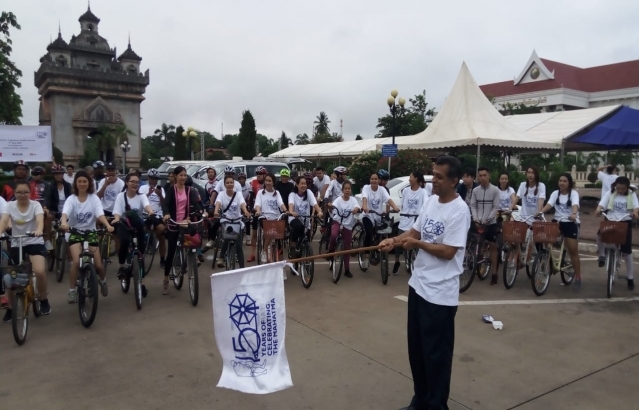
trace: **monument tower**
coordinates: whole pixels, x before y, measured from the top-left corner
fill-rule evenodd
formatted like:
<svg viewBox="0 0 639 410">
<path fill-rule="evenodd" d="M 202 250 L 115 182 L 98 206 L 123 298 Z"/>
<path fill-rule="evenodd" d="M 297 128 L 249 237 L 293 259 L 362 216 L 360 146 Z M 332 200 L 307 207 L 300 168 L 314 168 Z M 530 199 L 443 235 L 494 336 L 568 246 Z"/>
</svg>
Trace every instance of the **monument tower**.
<svg viewBox="0 0 639 410">
<path fill-rule="evenodd" d="M 65 163 L 77 164 L 83 155 L 86 139 L 97 134 L 98 129 L 104 127 L 114 130 L 128 128 L 134 134 L 127 137 L 132 147 L 126 158 L 129 166 L 139 166 L 141 151 L 140 105 L 145 99 L 143 95 L 149 83 L 149 70 L 140 73 L 141 57 L 134 52 L 129 41 L 128 48 L 116 59 L 116 48 L 111 49 L 106 39 L 99 34 L 100 19 L 93 14 L 89 5 L 88 9 L 79 19 L 81 30 L 77 36 L 73 35 L 67 44 L 59 31 L 57 39 L 47 46 L 47 52 L 40 60 L 41 64 L 34 76 L 34 82 L 40 96 L 39 125 L 50 125 L 52 130 L 52 140 L 55 146 L 63 152 Z M 115 141 L 105 153 L 107 161 L 117 161 L 121 164 L 122 153 L 119 147 L 121 141 Z"/>
</svg>

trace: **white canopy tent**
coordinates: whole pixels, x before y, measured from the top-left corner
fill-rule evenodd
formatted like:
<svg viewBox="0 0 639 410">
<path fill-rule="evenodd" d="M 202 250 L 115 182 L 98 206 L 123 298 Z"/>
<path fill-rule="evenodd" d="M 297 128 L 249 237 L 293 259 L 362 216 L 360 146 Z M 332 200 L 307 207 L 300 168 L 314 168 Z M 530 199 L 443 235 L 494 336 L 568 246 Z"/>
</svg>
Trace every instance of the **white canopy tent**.
<svg viewBox="0 0 639 410">
<path fill-rule="evenodd" d="M 393 138 L 383 138 L 381 139 L 371 139 L 318 144 L 296 145 L 287 148 L 272 154 L 268 156 L 274 158 L 289 157 L 318 158 L 328 158 L 351 157 L 358 156 L 366 152 L 377 151 L 377 144 L 390 144 Z"/>
</svg>

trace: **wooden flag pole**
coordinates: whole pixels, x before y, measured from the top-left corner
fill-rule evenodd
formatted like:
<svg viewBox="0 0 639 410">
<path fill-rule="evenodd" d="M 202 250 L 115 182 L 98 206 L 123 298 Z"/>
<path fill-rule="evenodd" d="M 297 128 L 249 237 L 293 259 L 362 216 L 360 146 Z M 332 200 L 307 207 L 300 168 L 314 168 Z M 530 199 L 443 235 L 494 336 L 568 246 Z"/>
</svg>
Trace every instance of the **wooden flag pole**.
<svg viewBox="0 0 639 410">
<path fill-rule="evenodd" d="M 356 248 L 348 250 L 344 250 L 336 252 L 309 256 L 307 257 L 291 259 L 285 262 L 292 263 L 298 263 L 316 259 L 329 258 L 342 255 L 356 253 L 371 251 L 378 250 L 382 247 L 378 245 L 374 246 L 360 248 Z"/>
</svg>

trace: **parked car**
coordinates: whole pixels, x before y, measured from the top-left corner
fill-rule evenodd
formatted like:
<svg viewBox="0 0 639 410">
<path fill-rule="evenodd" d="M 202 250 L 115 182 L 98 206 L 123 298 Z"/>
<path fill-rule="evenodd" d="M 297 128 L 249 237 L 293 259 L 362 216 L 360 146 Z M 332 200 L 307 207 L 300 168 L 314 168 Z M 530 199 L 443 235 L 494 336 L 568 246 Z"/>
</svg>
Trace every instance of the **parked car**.
<svg viewBox="0 0 639 410">
<path fill-rule="evenodd" d="M 232 166 L 235 170 L 236 175 L 242 172 L 246 173 L 249 183 L 255 176 L 255 171 L 258 166 L 262 166 L 279 178 L 280 171 L 285 168 L 290 169 L 287 164 L 281 162 L 265 161 L 258 161 L 246 160 L 244 161 L 217 161 L 211 164 L 215 168 L 218 180 L 222 177 L 225 167 Z M 194 182 L 204 187 L 208 179 L 206 172 L 210 165 L 209 165 L 208 161 L 192 174 Z"/>
</svg>

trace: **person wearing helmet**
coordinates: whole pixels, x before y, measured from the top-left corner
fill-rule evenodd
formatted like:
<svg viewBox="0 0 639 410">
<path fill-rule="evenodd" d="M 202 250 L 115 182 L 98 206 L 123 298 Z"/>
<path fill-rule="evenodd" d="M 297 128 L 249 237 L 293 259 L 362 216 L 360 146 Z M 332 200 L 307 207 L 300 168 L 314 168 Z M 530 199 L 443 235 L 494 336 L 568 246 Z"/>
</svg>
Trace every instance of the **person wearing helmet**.
<svg viewBox="0 0 639 410">
<path fill-rule="evenodd" d="M 348 170 L 342 166 L 338 166 L 333 171 L 336 177 L 334 180 L 332 180 L 326 192 L 325 197 L 330 204 L 334 200 L 342 196 L 342 186 L 346 178 L 346 174 Z"/>
<path fill-rule="evenodd" d="M 379 180 L 379 186 L 383 187 L 387 192 L 387 193 L 391 193 L 387 187 L 388 182 L 390 178 L 390 174 L 387 170 L 383 169 L 381 169 L 377 171 L 377 175 Z"/>
<path fill-rule="evenodd" d="M 165 195 L 165 191 L 158 183 L 160 177 L 159 170 L 152 168 L 147 171 L 148 184 L 140 187 L 139 192 L 147 197 L 150 205 L 157 217 L 158 218 L 151 219 L 153 227 L 153 232 L 159 244 L 160 258 L 160 267 L 164 269 L 166 253 L 166 243 L 164 236 L 165 227 L 163 221 L 163 206 Z"/>
<path fill-rule="evenodd" d="M 247 178 L 247 177 L 246 173 L 242 172 L 241 171 L 238 175 L 238 182 L 240 185 L 242 189 L 242 196 L 247 204 L 250 198 L 250 194 L 251 186 L 246 182 Z"/>
<path fill-rule="evenodd" d="M 290 179 L 291 175 L 291 171 L 287 168 L 283 168 L 280 172 L 280 181 L 276 182 L 275 188 L 280 194 L 280 195 L 284 201 L 287 201 L 290 195 L 294 191 L 295 186 Z"/>
<path fill-rule="evenodd" d="M 70 164 L 66 166 L 66 172 L 63 176 L 64 180 L 69 184 L 73 184 L 75 174 L 75 170 L 74 165 Z"/>
<path fill-rule="evenodd" d="M 14 194 L 16 183 L 19 181 L 23 181 L 28 180 L 29 176 L 29 168 L 28 163 L 22 160 L 14 161 L 14 179 L 6 183 L 3 187 L 2 196 L 6 202 L 12 201 L 16 199 Z"/>
<path fill-rule="evenodd" d="M 313 193 L 316 198 L 318 198 L 318 194 L 319 192 L 317 187 L 314 183 L 314 177 L 312 172 L 308 171 L 307 171 L 302 174 L 302 177 L 306 180 L 307 189 L 308 189 Z"/>
<path fill-rule="evenodd" d="M 96 161 L 93 163 L 94 173 L 93 178 L 97 185 L 105 178 L 109 175 L 105 175 L 105 163 L 101 161 Z"/>
</svg>

